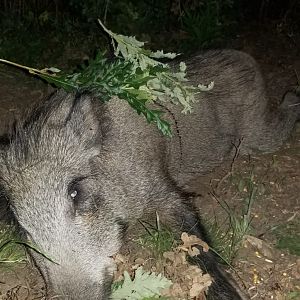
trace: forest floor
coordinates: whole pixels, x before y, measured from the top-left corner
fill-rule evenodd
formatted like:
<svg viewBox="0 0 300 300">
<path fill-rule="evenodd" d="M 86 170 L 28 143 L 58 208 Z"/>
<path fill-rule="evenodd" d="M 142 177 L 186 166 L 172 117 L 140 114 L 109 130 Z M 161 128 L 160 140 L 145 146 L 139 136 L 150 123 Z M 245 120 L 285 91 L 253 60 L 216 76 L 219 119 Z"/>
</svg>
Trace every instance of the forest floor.
<svg viewBox="0 0 300 300">
<path fill-rule="evenodd" d="M 299 122 L 293 134 L 280 150 L 271 154 L 256 154 L 250 157 L 238 157 L 232 162 L 226 163 L 211 173 L 196 179 L 189 184 L 189 188 L 200 195 L 196 200 L 196 204 L 201 212 L 202 218 L 213 224 L 226 222 L 228 215 L 219 203 L 227 203 L 234 215 L 241 217 L 253 188 L 256 192 L 250 212 L 251 220 L 250 229 L 247 235 L 241 243 L 233 261 L 234 271 L 230 271 L 244 289 L 250 295 L 251 299 L 300 299 L 300 126 Z M 230 42 L 230 46 L 251 54 L 258 62 L 264 75 L 271 103 L 274 107 L 279 103 L 283 93 L 300 80 L 300 35 L 291 35 L 280 27 L 270 24 L 264 27 L 253 27 Z M 0 136 L 6 132 L 7 126 L 14 118 L 18 118 L 30 106 L 35 102 L 40 100 L 49 92 L 49 88 L 44 84 L 14 69 L 0 66 Z M 44 295 L 44 283 L 37 270 L 29 263 L 6 265 L 0 264 L 0 299 L 42 299 Z M 144 260 L 139 260 L 142 265 Z"/>
</svg>

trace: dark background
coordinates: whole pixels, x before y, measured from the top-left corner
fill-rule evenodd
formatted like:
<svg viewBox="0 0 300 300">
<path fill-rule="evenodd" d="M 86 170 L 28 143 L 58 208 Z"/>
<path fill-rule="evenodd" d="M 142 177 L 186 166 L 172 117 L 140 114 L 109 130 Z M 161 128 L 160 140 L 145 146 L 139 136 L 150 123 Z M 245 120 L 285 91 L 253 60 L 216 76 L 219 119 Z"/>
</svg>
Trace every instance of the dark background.
<svg viewBox="0 0 300 300">
<path fill-rule="evenodd" d="M 135 35 L 139 39 L 148 42 L 147 46 L 153 48 L 162 48 L 166 50 L 187 53 L 193 52 L 204 48 L 231 47 L 230 41 L 243 32 L 260 28 L 271 28 L 291 38 L 300 31 L 300 0 L 172 0 L 150 0 L 146 1 L 136 0 L 127 1 L 123 0 L 110 1 L 106 0 L 2 0 L 0 4 L 0 57 L 32 66 L 54 65 L 66 68 L 76 65 L 84 59 L 91 57 L 95 54 L 96 49 L 107 49 L 109 40 L 102 33 L 96 19 L 100 18 L 108 28 L 117 33 L 128 35 Z"/>
</svg>

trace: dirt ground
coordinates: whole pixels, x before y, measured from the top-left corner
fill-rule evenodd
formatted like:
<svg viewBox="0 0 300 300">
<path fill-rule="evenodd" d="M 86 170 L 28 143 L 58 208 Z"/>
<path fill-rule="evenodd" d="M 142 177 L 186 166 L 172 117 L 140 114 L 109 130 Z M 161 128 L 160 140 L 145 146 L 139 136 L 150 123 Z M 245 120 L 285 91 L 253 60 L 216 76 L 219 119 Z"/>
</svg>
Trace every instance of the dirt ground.
<svg viewBox="0 0 300 300">
<path fill-rule="evenodd" d="M 221 199 L 237 212 L 244 208 L 249 187 L 245 183 L 252 173 L 252 182 L 257 189 L 257 193 L 251 211 L 252 222 L 248 237 L 243 242 L 233 264 L 236 272 L 231 272 L 253 299 L 300 299 L 300 180 L 300 124 L 298 123 L 292 136 L 284 145 L 280 151 L 272 154 L 259 154 L 249 157 L 238 157 L 234 162 L 223 165 L 212 173 L 200 177 L 190 183 L 190 188 L 200 194 L 196 201 L 198 207 L 201 207 L 201 213 L 206 220 L 217 219 L 226 221 L 226 214 L 218 202 Z M 271 103 L 275 106 L 280 100 L 284 92 L 297 83 L 300 79 L 300 35 L 296 35 L 286 31 L 278 25 L 269 24 L 265 27 L 253 27 L 230 42 L 230 46 L 244 51 L 254 56 L 260 65 L 266 81 Z M 46 85 L 16 70 L 0 65 L 0 136 L 6 132 L 8 124 L 18 117 L 33 103 L 42 99 L 50 90 Z M 44 294 L 43 282 L 34 268 L 29 263 L 18 266 L 9 267 L 0 265 L 0 299 L 42 299 Z"/>
</svg>

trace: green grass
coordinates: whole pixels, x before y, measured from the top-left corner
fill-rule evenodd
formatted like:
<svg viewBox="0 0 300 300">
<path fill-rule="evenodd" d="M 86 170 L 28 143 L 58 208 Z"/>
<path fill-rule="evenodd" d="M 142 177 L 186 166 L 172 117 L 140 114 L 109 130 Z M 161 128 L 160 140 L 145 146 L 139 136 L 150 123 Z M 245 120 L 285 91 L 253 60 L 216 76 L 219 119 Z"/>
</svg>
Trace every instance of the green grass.
<svg viewBox="0 0 300 300">
<path fill-rule="evenodd" d="M 26 248 L 36 252 L 53 263 L 57 264 L 54 259 L 53 259 L 43 252 L 35 245 L 30 242 L 21 239 L 15 227 L 10 225 L 5 225 L 0 223 L 0 264 L 8 264 L 19 263 L 28 261 L 27 257 Z"/>
<path fill-rule="evenodd" d="M 163 296 L 159 296 L 157 299 L 157 297 L 143 298 L 143 300 L 152 300 L 159 299 L 163 300 L 167 300 L 171 299 Z"/>
<path fill-rule="evenodd" d="M 243 200 L 243 209 L 238 211 L 230 206 L 226 201 L 215 197 L 219 204 L 225 212 L 226 216 L 225 220 L 221 221 L 217 216 L 210 220 L 206 220 L 206 227 L 211 238 L 213 248 L 225 262 L 231 263 L 238 251 L 245 235 L 249 234 L 251 230 L 251 225 L 252 219 L 251 212 L 253 204 L 258 194 L 259 186 L 254 180 L 254 174 L 252 169 L 248 176 L 236 175 L 236 174 L 231 177 L 231 183 L 235 186 L 237 191 Z"/>
<path fill-rule="evenodd" d="M 288 253 L 295 255 L 300 256 L 300 221 L 292 221 L 286 224 L 282 224 L 273 229 L 273 233 L 274 233 L 277 239 L 277 242 L 276 247 L 279 249 L 286 249 L 290 252 Z"/>
<path fill-rule="evenodd" d="M 140 245 L 147 247 L 153 250 L 155 250 L 155 252 L 159 254 L 163 254 L 164 252 L 169 251 L 171 250 L 173 245 L 174 245 L 174 236 L 170 231 L 166 230 L 161 230 L 163 231 L 154 231 L 150 234 L 146 234 L 140 237 L 139 240 Z"/>
<path fill-rule="evenodd" d="M 26 262 L 27 261 L 27 257 L 24 245 L 21 244 L 16 241 L 20 240 L 14 227 L 9 225 L 1 225 L 0 230 L 0 263 L 1 265 L 6 264 L 11 264 L 15 263 Z"/>
<path fill-rule="evenodd" d="M 300 299 L 300 291 L 292 291 L 294 292 L 290 292 L 287 297 L 287 299 L 291 300 L 295 300 Z"/>
<path fill-rule="evenodd" d="M 141 221 L 141 225 L 145 228 L 145 233 L 140 236 L 137 240 L 137 243 L 143 247 L 150 249 L 156 257 L 161 257 L 165 251 L 171 251 L 176 244 L 176 239 L 174 233 L 169 229 L 163 226 L 160 222 L 159 216 L 160 215 L 156 214 L 156 224 L 154 225 Z"/>
</svg>

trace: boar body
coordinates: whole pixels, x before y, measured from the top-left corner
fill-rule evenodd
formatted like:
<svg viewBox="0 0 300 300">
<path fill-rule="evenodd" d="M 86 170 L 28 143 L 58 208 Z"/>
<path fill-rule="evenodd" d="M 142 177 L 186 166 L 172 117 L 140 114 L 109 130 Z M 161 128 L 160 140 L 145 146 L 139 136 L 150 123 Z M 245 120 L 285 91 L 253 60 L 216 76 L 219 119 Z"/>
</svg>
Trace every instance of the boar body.
<svg viewBox="0 0 300 300">
<path fill-rule="evenodd" d="M 185 231 L 208 240 L 190 196 L 179 187 L 197 174 L 207 172 L 231 156 L 239 143 L 241 152 L 245 154 L 254 150 L 271 151 L 278 149 L 288 136 L 299 116 L 299 105 L 292 106 L 299 100 L 293 93 L 287 93 L 283 102 L 274 113 L 269 110 L 262 78 L 254 60 L 246 54 L 236 51 L 224 50 L 220 51 L 210 51 L 195 57 L 187 62 L 191 82 L 195 84 L 215 82 L 213 90 L 199 94 L 193 115 L 181 115 L 179 107 L 167 103 L 157 108 L 164 110 L 173 128 L 174 137 L 170 139 L 162 136 L 155 127 L 148 124 L 130 108 L 125 101 L 116 98 L 104 103 L 86 94 L 67 94 L 59 90 L 37 106 L 24 122 L 19 125 L 11 135 L 9 144 L 3 148 L 0 158 L 0 185 L 14 217 L 26 238 L 55 261 L 51 262 L 33 251 L 31 253 L 47 284 L 49 294 L 64 299 L 109 299 L 110 287 L 114 265 L 111 257 L 119 251 L 128 228 L 134 226 L 141 219 L 151 218 L 158 213 L 162 223 L 179 233 Z M 201 254 L 194 261 L 213 276 L 214 282 L 208 293 L 211 299 L 230 300 L 247 299 L 233 281 L 224 272 L 211 252 L 206 253 L 201 250 Z"/>
</svg>

